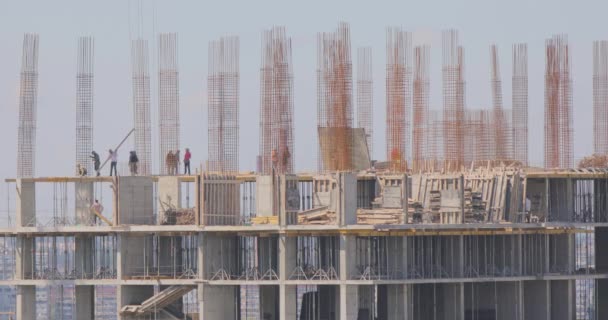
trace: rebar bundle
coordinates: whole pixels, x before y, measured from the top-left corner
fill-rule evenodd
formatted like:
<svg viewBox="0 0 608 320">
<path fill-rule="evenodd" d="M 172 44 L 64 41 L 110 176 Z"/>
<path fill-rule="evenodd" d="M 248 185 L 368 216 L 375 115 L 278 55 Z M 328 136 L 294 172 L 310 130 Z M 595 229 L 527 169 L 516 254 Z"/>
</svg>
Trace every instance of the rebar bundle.
<svg viewBox="0 0 608 320">
<path fill-rule="evenodd" d="M 451 29 L 442 32 L 442 51 L 443 64 L 442 68 L 443 94 L 443 123 L 444 121 L 443 136 L 444 156 L 447 163 L 445 164 L 452 170 L 459 170 L 464 163 L 464 129 L 465 91 L 464 68 L 464 49 L 459 44 L 458 30 Z"/>
<path fill-rule="evenodd" d="M 160 174 L 168 174 L 169 171 L 165 162 L 169 152 L 176 153 L 180 148 L 180 134 L 179 81 L 178 56 L 177 35 L 174 33 L 159 34 L 158 54 L 159 60 L 159 146 L 160 167 Z"/>
<path fill-rule="evenodd" d="M 208 170 L 219 172 L 237 172 L 239 160 L 239 39 L 235 36 L 229 36 L 209 43 L 208 106 L 208 131 Z"/>
<path fill-rule="evenodd" d="M 387 28 L 386 38 L 387 42 L 386 99 L 387 106 L 386 115 L 387 126 L 386 129 L 387 145 L 386 154 L 387 158 L 392 164 L 392 169 L 398 171 L 406 171 L 410 136 L 411 90 L 411 65 L 412 55 L 411 50 L 412 44 L 411 33 L 405 32 L 399 27 Z"/>
<path fill-rule="evenodd" d="M 317 41 L 317 122 L 319 138 L 318 166 L 320 171 L 350 170 L 353 166 L 353 134 L 352 129 L 353 121 L 352 98 L 352 66 L 350 48 L 350 31 L 348 23 L 341 23 L 335 32 L 318 34 Z"/>
<path fill-rule="evenodd" d="M 499 62 L 498 54 L 496 45 L 491 45 L 490 49 L 491 61 L 491 82 L 492 98 L 493 114 L 492 118 L 493 124 L 493 135 L 494 139 L 493 148 L 493 154 L 488 160 L 492 158 L 499 160 L 506 160 L 512 158 L 510 139 L 510 135 L 506 124 L 507 120 L 504 112 L 503 105 L 502 87 Z"/>
<path fill-rule="evenodd" d="M 92 174 L 94 170 L 90 156 L 93 149 L 93 119 L 94 85 L 94 39 L 91 37 L 80 37 L 78 40 L 77 65 L 76 86 L 76 158 L 75 169 L 79 165 L 84 166 L 88 174 Z"/>
<path fill-rule="evenodd" d="M 275 27 L 270 30 L 264 31 L 262 38 L 262 57 L 260 73 L 261 80 L 260 97 L 260 141 L 259 150 L 263 174 L 271 174 L 273 170 L 279 174 L 292 173 L 294 169 L 293 106 L 293 80 L 292 61 L 291 38 L 287 37 L 284 27 Z"/>
<path fill-rule="evenodd" d="M 468 165 L 495 159 L 496 152 L 494 146 L 496 129 L 493 123 L 495 115 L 495 110 L 487 110 L 479 109 L 477 110 L 466 110 L 465 115 L 466 126 L 465 135 L 465 163 Z"/>
<path fill-rule="evenodd" d="M 546 40 L 546 63 L 545 86 L 545 158 L 544 160 L 546 168 L 571 168 L 573 164 L 572 144 L 573 146 L 572 113 L 572 85 L 569 47 L 567 36 L 563 35 L 558 35 Z"/>
<path fill-rule="evenodd" d="M 135 133 L 135 150 L 139 159 L 139 168 L 138 173 L 141 175 L 147 175 L 151 174 L 151 129 L 150 106 L 150 87 L 149 64 L 148 41 L 140 38 L 131 41 L 131 54 L 132 74 L 134 123 Z"/>
<path fill-rule="evenodd" d="M 608 41 L 595 41 L 593 44 L 593 86 L 594 130 L 594 153 L 599 154 L 608 154 Z"/>
<path fill-rule="evenodd" d="M 372 63 L 372 47 L 360 47 L 357 52 L 357 128 L 363 128 L 365 132 L 368 149 L 370 156 L 373 154 L 373 86 Z"/>
<path fill-rule="evenodd" d="M 21 74 L 19 100 L 19 114 L 17 174 L 18 177 L 32 177 L 35 173 L 36 124 L 37 104 L 38 74 L 38 48 L 39 38 L 37 34 L 24 34 L 21 68 Z"/>
<path fill-rule="evenodd" d="M 528 70 L 527 43 L 513 44 L 513 60 L 512 83 L 512 131 L 513 159 L 520 162 L 525 165 L 528 163 Z"/>
<path fill-rule="evenodd" d="M 412 139 L 412 166 L 414 171 L 420 171 L 424 166 L 424 162 L 431 159 L 428 151 L 430 142 L 429 139 L 429 92 L 430 88 L 429 71 L 429 66 L 430 48 L 427 44 L 423 46 L 416 46 L 414 50 L 413 90 L 413 107 L 412 116 L 413 120 Z"/>
</svg>

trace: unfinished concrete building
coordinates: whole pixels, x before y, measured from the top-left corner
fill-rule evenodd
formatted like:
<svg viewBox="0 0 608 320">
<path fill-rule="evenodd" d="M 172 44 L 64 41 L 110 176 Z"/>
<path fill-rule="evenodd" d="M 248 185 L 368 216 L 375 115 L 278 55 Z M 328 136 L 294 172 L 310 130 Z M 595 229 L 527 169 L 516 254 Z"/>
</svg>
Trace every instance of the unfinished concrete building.
<svg viewBox="0 0 608 320">
<path fill-rule="evenodd" d="M 0 230 L 4 250 L 0 286 L 16 286 L 16 319 L 36 319 L 36 290 L 49 286 L 63 286 L 62 297 L 73 299 L 72 308 L 62 314 L 65 319 L 93 319 L 104 305 L 96 302 L 108 287 L 116 287 L 114 315 L 121 319 L 575 319 L 603 319 L 608 317 L 608 258 L 599 251 L 608 245 L 608 171 L 593 170 L 545 171 L 510 169 L 481 169 L 450 174 L 339 173 L 271 176 L 206 174 L 191 176 L 81 177 L 6 179 L 12 191 L 14 225 Z M 50 218 L 40 210 L 47 200 L 60 205 Z M 91 200 L 100 197 L 106 211 L 91 213 Z M 50 188 L 57 190 L 52 200 L 45 196 Z"/>
</svg>

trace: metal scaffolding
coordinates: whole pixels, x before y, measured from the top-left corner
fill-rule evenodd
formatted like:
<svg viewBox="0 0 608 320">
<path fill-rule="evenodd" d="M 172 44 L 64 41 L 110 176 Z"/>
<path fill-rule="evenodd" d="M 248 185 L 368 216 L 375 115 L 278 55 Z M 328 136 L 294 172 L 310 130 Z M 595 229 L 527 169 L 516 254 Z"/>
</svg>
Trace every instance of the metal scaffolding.
<svg viewBox="0 0 608 320">
<path fill-rule="evenodd" d="M 405 32 L 399 27 L 387 28 L 386 37 L 387 42 L 386 99 L 386 123 L 387 121 L 386 134 L 387 143 L 386 156 L 391 163 L 391 169 L 397 171 L 403 171 L 407 169 L 407 163 L 409 147 L 410 133 L 410 117 L 412 101 L 411 75 L 412 47 L 411 33 Z"/>
<path fill-rule="evenodd" d="M 545 96 L 545 147 L 544 166 L 547 168 L 570 168 L 573 164 L 572 145 L 573 147 L 572 87 L 570 57 L 568 40 L 566 35 L 556 35 L 546 41 L 545 47 L 546 51 Z"/>
<path fill-rule="evenodd" d="M 86 167 L 87 173 L 92 174 L 94 170 L 90 155 L 93 150 L 93 126 L 94 84 L 94 39 L 91 37 L 80 37 L 78 40 L 77 65 L 76 86 L 76 157 L 75 170 L 79 165 Z"/>
<path fill-rule="evenodd" d="M 364 129 L 366 137 L 368 149 L 370 156 L 373 155 L 373 86 L 372 63 L 372 47 L 362 47 L 357 49 L 357 127 Z"/>
<path fill-rule="evenodd" d="M 159 64 L 159 142 L 159 152 L 160 174 L 164 175 L 169 173 L 166 162 L 166 156 L 170 151 L 176 153 L 180 148 L 180 119 L 179 96 L 178 46 L 176 33 L 159 34 L 158 52 Z"/>
<path fill-rule="evenodd" d="M 444 156 L 449 170 L 459 170 L 464 163 L 464 129 L 465 91 L 464 68 L 464 48 L 459 45 L 459 38 L 457 30 L 451 29 L 442 32 L 442 49 L 443 65 L 442 69 L 443 79 L 443 138 Z"/>
<path fill-rule="evenodd" d="M 284 27 L 275 27 L 270 30 L 264 31 L 262 38 L 262 57 L 260 73 L 261 80 L 260 85 L 260 137 L 259 154 L 261 161 L 261 172 L 268 175 L 273 171 L 279 174 L 292 173 L 294 169 L 293 105 L 293 82 L 291 38 L 287 37 Z"/>
<path fill-rule="evenodd" d="M 593 105 L 594 111 L 593 115 L 594 123 L 594 153 L 599 154 L 608 154 L 608 41 L 595 41 L 593 44 Z"/>
<path fill-rule="evenodd" d="M 427 44 L 423 46 L 416 46 L 414 50 L 413 92 L 412 125 L 413 125 L 412 134 L 412 166 L 414 171 L 421 171 L 425 166 L 425 162 L 432 159 L 429 153 L 430 136 L 429 123 L 429 99 L 430 81 L 429 76 L 430 62 L 430 48 Z"/>
<path fill-rule="evenodd" d="M 520 162 L 524 165 L 528 165 L 528 70 L 527 43 L 513 44 L 512 97 L 512 122 L 513 132 L 512 136 L 513 152 L 513 159 Z"/>
<path fill-rule="evenodd" d="M 34 176 L 35 170 L 35 159 L 36 137 L 38 74 L 38 60 L 39 38 L 37 34 L 24 34 L 21 68 L 21 75 L 19 99 L 19 119 L 17 161 L 17 177 L 30 177 Z"/>
<path fill-rule="evenodd" d="M 239 38 L 231 35 L 209 43 L 208 96 L 208 131 L 208 170 L 219 172 L 237 172 L 239 161 L 239 44 Z"/>
<path fill-rule="evenodd" d="M 150 87 L 149 64 L 148 41 L 140 38 L 131 41 L 131 54 L 132 74 L 134 123 L 135 133 L 135 150 L 139 159 L 139 168 L 138 173 L 141 175 L 148 175 L 152 173 L 151 152 L 151 128 L 150 105 Z"/>
<path fill-rule="evenodd" d="M 353 167 L 353 134 L 352 130 L 353 124 L 352 95 L 352 70 L 350 36 L 350 26 L 342 21 L 335 32 L 319 33 L 317 37 L 317 123 L 319 138 L 318 165 L 319 171 L 348 170 Z"/>
</svg>

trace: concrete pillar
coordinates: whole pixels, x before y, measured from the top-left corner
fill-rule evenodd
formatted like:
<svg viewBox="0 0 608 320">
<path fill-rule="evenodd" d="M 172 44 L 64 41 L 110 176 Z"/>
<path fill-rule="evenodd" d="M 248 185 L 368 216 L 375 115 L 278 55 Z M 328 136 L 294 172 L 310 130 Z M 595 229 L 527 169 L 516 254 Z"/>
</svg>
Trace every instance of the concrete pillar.
<svg viewBox="0 0 608 320">
<path fill-rule="evenodd" d="M 205 265 L 205 250 L 206 234 L 201 232 L 202 233 L 198 233 L 198 238 L 197 257 L 198 279 L 204 279 Z"/>
<path fill-rule="evenodd" d="M 94 243 L 93 238 L 85 235 L 75 235 L 75 252 L 74 259 L 75 269 L 78 277 L 86 279 L 90 279 L 95 271 L 93 267 L 94 251 Z"/>
<path fill-rule="evenodd" d="M 338 175 L 339 192 L 338 203 L 336 210 L 336 214 L 338 218 L 339 225 L 343 226 L 357 224 L 356 210 L 357 210 L 357 177 L 352 173 L 341 172 Z"/>
<path fill-rule="evenodd" d="M 95 303 L 95 291 L 93 285 L 75 285 L 75 319 L 94 319 Z"/>
<path fill-rule="evenodd" d="M 261 320 L 273 320 L 286 319 L 279 317 L 279 306 L 280 302 L 277 296 L 280 290 L 278 286 L 270 285 L 259 285 L 260 310 Z"/>
<path fill-rule="evenodd" d="M 126 256 L 126 248 L 124 244 L 125 240 L 127 236 L 126 234 L 117 233 L 116 236 L 116 267 L 117 279 L 119 280 L 123 279 L 123 272 Z"/>
<path fill-rule="evenodd" d="M 16 313 L 17 319 L 22 320 L 36 320 L 36 286 L 16 286 Z"/>
<path fill-rule="evenodd" d="M 340 320 L 357 320 L 358 316 L 358 285 L 349 285 L 341 284 L 340 287 L 340 300 L 339 304 L 340 306 Z"/>
<path fill-rule="evenodd" d="M 178 176 L 164 176 L 158 178 L 157 190 L 158 196 L 158 206 L 157 204 L 159 221 L 161 222 L 165 221 L 165 213 L 168 209 L 173 208 L 181 208 L 181 201 L 182 197 L 181 192 L 181 185 Z"/>
<path fill-rule="evenodd" d="M 91 182 L 75 182 L 75 220 L 77 225 L 92 225 L 96 220 L 96 216 L 91 212 L 90 208 L 96 199 L 94 199 L 94 184 Z"/>
<path fill-rule="evenodd" d="M 297 259 L 297 237 L 289 237 L 285 235 L 279 235 L 279 270 L 278 268 L 279 275 L 279 279 L 282 281 L 288 280 L 289 277 L 296 267 Z"/>
<path fill-rule="evenodd" d="M 16 197 L 17 201 L 16 206 L 16 225 L 19 227 L 31 226 L 35 226 L 36 210 L 36 201 L 35 182 L 29 181 L 22 179 L 16 179 L 16 189 L 17 187 Z"/>
<path fill-rule="evenodd" d="M 216 286 L 204 284 L 199 285 L 199 304 L 200 312 L 199 316 L 202 315 L 201 319 L 234 319 L 236 315 L 234 306 L 235 296 L 235 291 L 233 286 Z"/>
<path fill-rule="evenodd" d="M 551 319 L 558 320 L 562 320 L 575 319 L 576 314 L 575 287 L 574 280 L 560 280 L 558 281 L 549 281 L 550 287 L 550 294 L 551 292 L 550 301 Z"/>
<path fill-rule="evenodd" d="M 296 319 L 297 313 L 297 286 L 293 285 L 287 285 L 281 284 L 279 288 L 280 292 L 279 303 L 280 303 L 279 310 L 279 319 Z"/>
<path fill-rule="evenodd" d="M 497 320 L 501 320 L 522 319 L 523 315 L 521 312 L 522 308 L 521 293 L 521 282 L 518 281 L 514 282 L 496 282 L 497 308 L 496 312 Z"/>
<path fill-rule="evenodd" d="M 16 257 L 15 264 L 15 277 L 17 280 L 30 279 L 32 278 L 32 269 L 34 261 L 32 256 L 34 247 L 34 238 L 30 238 L 23 235 L 17 237 Z"/>
<path fill-rule="evenodd" d="M 524 319 L 549 320 L 551 319 L 550 308 L 551 299 L 549 281 L 537 280 L 532 281 L 524 281 Z"/>
<path fill-rule="evenodd" d="M 256 176 L 256 216 L 272 216 L 276 214 L 275 201 L 275 194 L 276 192 L 274 186 L 274 177 L 270 175 L 265 176 Z"/>
<path fill-rule="evenodd" d="M 344 235 L 339 235 L 340 243 L 340 248 L 339 257 L 340 261 L 339 266 L 339 278 L 343 281 L 348 280 L 355 276 L 357 271 L 356 260 L 356 240 L 354 236 Z"/>
<path fill-rule="evenodd" d="M 154 219 L 153 204 L 154 199 L 153 188 L 153 181 L 152 177 L 134 176 L 129 177 L 118 177 L 118 224 L 151 225 L 157 224 Z"/>
<path fill-rule="evenodd" d="M 408 291 L 410 285 L 387 285 L 387 320 L 406 320 L 413 319 L 411 312 L 411 295 Z"/>
</svg>

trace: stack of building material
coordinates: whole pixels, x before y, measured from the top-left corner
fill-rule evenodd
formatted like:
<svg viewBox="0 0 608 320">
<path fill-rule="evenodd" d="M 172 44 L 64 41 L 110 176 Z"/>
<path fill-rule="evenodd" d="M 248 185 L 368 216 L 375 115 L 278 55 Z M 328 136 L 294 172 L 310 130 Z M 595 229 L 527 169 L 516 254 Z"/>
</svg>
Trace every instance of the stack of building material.
<svg viewBox="0 0 608 320">
<path fill-rule="evenodd" d="M 163 225 L 189 225 L 195 223 L 195 216 L 193 208 L 168 208 L 164 213 L 161 223 Z"/>
<path fill-rule="evenodd" d="M 251 219 L 251 223 L 254 225 L 262 225 L 267 224 L 278 225 L 278 216 L 260 216 L 258 217 L 252 217 Z"/>
<path fill-rule="evenodd" d="M 475 222 L 479 222 L 485 220 L 485 210 L 486 204 L 483 200 L 482 192 L 474 191 L 470 188 L 465 188 L 464 192 L 465 212 L 465 223 Z"/>
<path fill-rule="evenodd" d="M 322 208 L 317 208 L 310 210 L 298 213 L 298 224 L 318 225 L 331 224 L 336 223 L 336 213 L 328 210 L 327 211 L 328 207 L 320 207 Z"/>
<path fill-rule="evenodd" d="M 357 223 L 360 224 L 374 225 L 379 224 L 403 224 L 403 209 L 386 209 L 357 209 Z"/>
<path fill-rule="evenodd" d="M 408 215 L 409 219 L 408 223 L 414 223 L 421 222 L 424 211 L 424 207 L 422 202 L 413 200 L 414 199 L 409 198 L 408 201 Z"/>
</svg>

